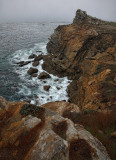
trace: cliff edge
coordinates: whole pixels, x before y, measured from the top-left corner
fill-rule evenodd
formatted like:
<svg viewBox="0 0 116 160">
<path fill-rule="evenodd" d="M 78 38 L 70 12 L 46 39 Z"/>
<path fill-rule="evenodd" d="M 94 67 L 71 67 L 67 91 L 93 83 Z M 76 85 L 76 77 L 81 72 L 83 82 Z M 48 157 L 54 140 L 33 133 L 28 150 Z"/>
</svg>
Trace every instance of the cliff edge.
<svg viewBox="0 0 116 160">
<path fill-rule="evenodd" d="M 43 68 L 48 71 L 48 72 L 61 77 L 66 76 L 73 81 L 68 87 L 69 101 L 78 105 L 82 110 L 89 109 L 93 109 L 100 110 L 111 109 L 111 110 L 116 108 L 116 49 L 116 23 L 103 21 L 99 19 L 89 16 L 86 12 L 81 10 L 77 10 L 76 15 L 74 19 L 72 24 L 68 25 L 60 26 L 57 27 L 51 37 L 47 45 L 47 49 L 49 54 L 44 58 Z"/>
</svg>

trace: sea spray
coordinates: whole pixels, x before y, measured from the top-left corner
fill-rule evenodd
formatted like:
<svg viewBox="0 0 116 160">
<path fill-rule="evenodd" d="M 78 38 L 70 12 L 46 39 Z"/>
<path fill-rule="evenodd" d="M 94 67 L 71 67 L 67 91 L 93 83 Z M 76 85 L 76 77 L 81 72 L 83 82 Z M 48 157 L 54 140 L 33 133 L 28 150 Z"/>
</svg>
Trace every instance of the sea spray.
<svg viewBox="0 0 116 160">
<path fill-rule="evenodd" d="M 40 105 L 44 104 L 48 102 L 55 101 L 68 100 L 68 96 L 66 90 L 70 82 L 67 78 L 67 77 L 60 78 L 51 74 L 50 73 L 51 78 L 42 80 L 37 78 L 38 77 L 33 77 L 27 74 L 27 72 L 31 66 L 33 68 L 32 63 L 30 63 L 22 67 L 19 67 L 19 65 L 17 63 L 21 61 L 26 61 L 30 60 L 27 58 L 32 54 L 36 54 L 37 56 L 43 54 L 43 55 L 47 54 L 46 47 L 47 41 L 46 43 L 42 43 L 36 44 L 33 48 L 21 50 L 16 51 L 12 56 L 10 60 L 11 63 L 14 64 L 14 71 L 18 74 L 20 79 L 21 79 L 21 83 L 18 86 L 18 94 L 24 95 L 22 96 L 24 97 L 20 100 L 31 100 L 31 102 L 29 103 Z M 38 75 L 43 72 L 43 71 L 47 73 L 47 72 L 42 69 L 43 60 L 42 60 L 38 63 L 40 64 L 36 67 L 33 67 L 38 69 Z M 50 86 L 50 87 L 49 91 L 44 90 L 44 86 Z"/>
</svg>

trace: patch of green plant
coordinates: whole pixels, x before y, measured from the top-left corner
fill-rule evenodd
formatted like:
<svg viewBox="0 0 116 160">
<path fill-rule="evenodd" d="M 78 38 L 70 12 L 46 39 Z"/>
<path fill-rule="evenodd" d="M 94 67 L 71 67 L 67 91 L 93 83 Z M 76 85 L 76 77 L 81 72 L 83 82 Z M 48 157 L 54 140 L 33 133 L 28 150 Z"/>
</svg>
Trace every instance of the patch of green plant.
<svg viewBox="0 0 116 160">
<path fill-rule="evenodd" d="M 116 27 L 116 22 L 108 22 L 109 25 Z"/>
<path fill-rule="evenodd" d="M 66 140 L 66 134 L 62 135 L 60 135 L 61 138 L 65 140 Z"/>
<path fill-rule="evenodd" d="M 85 114 L 97 113 L 98 111 L 95 109 L 87 109 L 82 112 Z"/>
<path fill-rule="evenodd" d="M 115 160 L 116 158 L 116 139 L 112 139 L 111 136 L 112 133 L 116 131 L 116 111 L 115 113 L 114 111 L 109 114 L 110 113 L 99 113 L 99 112 L 95 114 L 85 114 L 85 115 L 83 114 L 80 120 L 81 120 L 80 124 L 81 124 L 94 136 L 99 139 L 106 148 L 109 154 L 112 159 L 113 160 Z M 100 129 L 102 132 L 103 133 L 98 132 Z"/>
<path fill-rule="evenodd" d="M 53 131 L 63 139 L 66 140 L 66 136 L 67 126 L 67 122 L 65 121 L 61 121 L 63 122 L 59 122 L 57 125 L 53 124 Z"/>
<path fill-rule="evenodd" d="M 24 136 L 28 136 L 29 135 L 29 131 L 25 131 L 23 134 Z"/>
<path fill-rule="evenodd" d="M 86 130 L 91 133 L 92 133 L 92 128 L 88 126 L 86 126 Z"/>
<path fill-rule="evenodd" d="M 31 143 L 33 143 L 35 141 L 35 137 L 32 137 L 31 139 Z"/>
<path fill-rule="evenodd" d="M 21 115 L 25 116 L 30 115 L 35 116 L 40 112 L 46 111 L 45 110 L 45 109 L 32 104 L 24 104 L 21 109 L 20 112 Z"/>
<path fill-rule="evenodd" d="M 112 90 L 110 89 L 105 92 L 108 93 L 112 92 Z"/>
<path fill-rule="evenodd" d="M 102 64 L 98 64 L 96 67 L 94 74 L 95 75 L 101 72 Z"/>
<path fill-rule="evenodd" d="M 112 127 L 113 126 L 106 128 L 104 136 L 108 138 L 111 134 L 112 132 L 113 134 L 114 130 Z"/>
<path fill-rule="evenodd" d="M 102 80 L 99 84 L 100 87 L 103 87 L 104 83 Z"/>
</svg>

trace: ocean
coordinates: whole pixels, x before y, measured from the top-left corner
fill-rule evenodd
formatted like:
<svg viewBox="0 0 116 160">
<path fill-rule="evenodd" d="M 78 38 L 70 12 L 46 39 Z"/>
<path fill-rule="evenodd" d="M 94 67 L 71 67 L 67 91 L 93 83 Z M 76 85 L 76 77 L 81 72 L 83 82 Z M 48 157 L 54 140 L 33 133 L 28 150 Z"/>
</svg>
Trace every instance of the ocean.
<svg viewBox="0 0 116 160">
<path fill-rule="evenodd" d="M 50 79 L 42 80 L 40 80 L 36 77 L 32 77 L 27 74 L 28 69 L 33 66 L 32 65 L 31 63 L 22 67 L 19 67 L 18 62 L 22 61 L 26 61 L 30 60 L 28 58 L 32 53 L 37 55 L 41 54 L 41 53 L 37 51 L 41 51 L 43 54 L 47 54 L 46 46 L 51 34 L 53 33 L 55 28 L 59 25 L 63 25 L 67 23 L 41 23 L 37 22 L 39 23 L 8 23 L 0 24 L 0 96 L 2 96 L 5 98 L 9 101 L 25 101 L 23 100 L 29 101 L 33 104 L 41 105 L 45 103 L 53 101 L 68 100 L 68 96 L 66 90 L 70 82 L 67 78 L 67 77 L 62 78 L 58 78 L 57 76 L 50 75 L 51 77 Z M 42 66 L 43 60 L 41 60 L 39 65 L 36 67 L 34 67 L 38 69 L 38 73 L 39 75 L 42 71 L 43 72 Z M 50 91 L 45 91 L 44 88 L 45 85 L 49 85 L 51 86 L 49 90 Z"/>
</svg>

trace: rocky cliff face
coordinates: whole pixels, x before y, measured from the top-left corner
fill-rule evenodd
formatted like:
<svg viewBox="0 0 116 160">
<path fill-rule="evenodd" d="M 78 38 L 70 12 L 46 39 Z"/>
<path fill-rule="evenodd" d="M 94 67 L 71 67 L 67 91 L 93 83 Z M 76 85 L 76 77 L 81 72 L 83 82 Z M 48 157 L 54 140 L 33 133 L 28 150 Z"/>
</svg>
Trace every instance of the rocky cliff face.
<svg viewBox="0 0 116 160">
<path fill-rule="evenodd" d="M 86 25 L 91 24 L 98 25 L 106 23 L 105 22 L 101 20 L 91 16 L 87 15 L 87 13 L 86 12 L 79 9 L 78 9 L 76 13 L 76 15 L 73 21 L 73 24 L 88 24 Z"/>
<path fill-rule="evenodd" d="M 78 124 L 74 124 L 71 120 L 62 116 L 64 112 L 68 111 L 69 112 L 76 115 L 80 114 L 80 109 L 76 105 L 65 102 L 54 102 L 46 104 L 40 107 L 23 102 L 18 102 L 12 103 L 7 102 L 4 98 L 0 97 L 0 129 L 1 127 L 0 134 L 0 159 L 3 160 L 9 159 L 10 160 L 86 160 L 110 160 L 105 148 L 101 143 L 88 132 L 82 126 Z"/>
<path fill-rule="evenodd" d="M 69 87 L 68 86 L 69 101 L 77 104 L 80 108 L 85 109 L 95 109 L 100 110 L 108 108 L 109 109 L 114 109 L 116 105 L 116 46 L 116 27 L 107 22 L 97 19 L 87 15 L 86 12 L 77 9 L 76 16 L 74 19 L 73 24 L 64 26 L 60 26 L 56 29 L 49 42 L 47 46 L 47 49 L 49 53 L 44 59 L 43 68 L 49 72 L 56 75 L 62 77 L 67 75 L 69 79 L 73 80 Z"/>
</svg>

